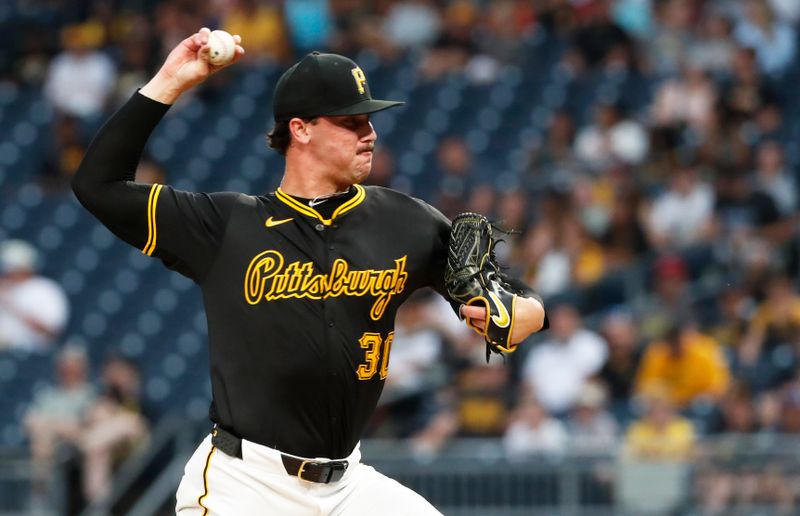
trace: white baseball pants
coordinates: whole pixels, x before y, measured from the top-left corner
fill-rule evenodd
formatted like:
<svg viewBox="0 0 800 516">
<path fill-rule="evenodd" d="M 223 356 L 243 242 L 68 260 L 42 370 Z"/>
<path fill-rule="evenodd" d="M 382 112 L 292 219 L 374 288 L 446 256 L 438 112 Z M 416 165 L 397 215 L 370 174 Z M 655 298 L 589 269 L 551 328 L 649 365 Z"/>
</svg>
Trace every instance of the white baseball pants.
<svg viewBox="0 0 800 516">
<path fill-rule="evenodd" d="M 418 494 L 360 462 L 361 455 L 358 445 L 347 459 L 349 465 L 341 480 L 327 484 L 309 482 L 288 474 L 282 464 L 280 451 L 244 440 L 242 444 L 242 459 L 229 456 L 212 446 L 210 434 L 204 440 L 187 463 L 177 494 L 176 515 L 181 516 L 238 516 L 261 515 L 292 516 L 375 516 L 415 516 L 442 515 L 433 506 Z"/>
</svg>

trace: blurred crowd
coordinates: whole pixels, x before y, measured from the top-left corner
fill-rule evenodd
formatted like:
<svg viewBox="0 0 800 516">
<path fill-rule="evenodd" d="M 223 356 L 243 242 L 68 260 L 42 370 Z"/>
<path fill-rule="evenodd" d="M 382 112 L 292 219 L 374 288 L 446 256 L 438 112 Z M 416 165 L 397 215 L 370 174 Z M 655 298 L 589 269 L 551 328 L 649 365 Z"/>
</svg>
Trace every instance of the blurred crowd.
<svg viewBox="0 0 800 516">
<path fill-rule="evenodd" d="M 125 460 L 146 447 L 150 427 L 155 416 L 141 394 L 141 381 L 138 364 L 121 354 L 110 354 L 103 363 L 98 383 L 91 382 L 87 354 L 81 346 L 67 345 L 56 354 L 55 382 L 36 393 L 24 418 L 24 426 L 29 439 L 33 463 L 32 510 L 46 512 L 52 501 L 54 486 L 61 485 L 66 495 L 61 514 L 78 514 L 89 504 L 98 506 L 111 494 L 113 473 Z"/>
<path fill-rule="evenodd" d="M 74 0 L 17 1 L 14 26 L 0 40 L 0 79 L 40 89 L 55 110 L 49 153 L 39 181 L 56 191 L 63 190 L 97 125 L 150 76 L 177 41 L 205 25 L 241 34 L 248 53 L 242 66 L 285 66 L 311 49 L 325 49 L 355 56 L 371 53 L 386 63 L 412 55 L 419 81 L 439 81 L 458 74 L 477 84 L 493 84 L 505 68 L 518 66 L 527 41 L 545 35 L 562 46 L 557 70 L 571 83 L 636 75 L 652 87 L 646 106 L 635 109 L 623 98 L 597 98 L 584 112 L 566 100 L 548 115 L 547 132 L 521 144 L 526 167 L 516 183 L 499 186 L 463 137 L 448 134 L 436 142 L 435 160 L 425 166 L 433 188 L 408 189 L 452 216 L 466 210 L 482 212 L 510 231 L 497 249 L 502 262 L 544 296 L 552 328 L 511 356 L 486 363 L 482 343 L 452 316 L 447 305 L 427 291 L 415 295 L 400 310 L 384 398 L 370 429 L 371 436 L 412 438 L 414 454 L 433 454 L 454 437 L 498 437 L 512 455 L 590 453 L 621 443 L 626 457 L 682 462 L 702 454 L 696 443 L 702 436 L 721 434 L 769 435 L 800 432 L 800 258 L 798 185 L 800 106 L 790 94 L 799 77 L 800 3 L 792 0 L 213 0 Z M 47 455 L 56 436 L 83 450 L 72 422 L 88 425 L 114 412 L 128 431 L 125 395 L 94 396 L 84 389 L 71 389 L 69 425 L 41 425 L 38 415 L 48 398 L 37 399 L 26 422 L 35 456 Z M 36 284 L 53 308 L 46 320 L 30 320 L 12 298 L 15 272 L 6 267 L 0 287 L 0 322 L 15 317 L 30 337 L 18 345 L 0 329 L 0 346 L 52 352 L 68 311 L 66 298 L 44 279 Z M 705 473 L 702 497 L 710 513 L 723 513 L 732 503 L 766 499 L 791 508 L 800 491 L 772 479 L 724 475 L 711 468 Z M 376 151 L 372 184 L 397 185 L 397 156 L 383 146 Z M 3 264 L 33 263 L 33 251 L 17 241 Z M 159 181 L 170 172 L 147 160 L 140 169 L 142 181 Z M 105 490 L 89 466 L 84 486 L 88 497 Z M 76 357 L 64 350 L 58 362 Z M 143 431 L 123 437 L 141 439 Z"/>
</svg>

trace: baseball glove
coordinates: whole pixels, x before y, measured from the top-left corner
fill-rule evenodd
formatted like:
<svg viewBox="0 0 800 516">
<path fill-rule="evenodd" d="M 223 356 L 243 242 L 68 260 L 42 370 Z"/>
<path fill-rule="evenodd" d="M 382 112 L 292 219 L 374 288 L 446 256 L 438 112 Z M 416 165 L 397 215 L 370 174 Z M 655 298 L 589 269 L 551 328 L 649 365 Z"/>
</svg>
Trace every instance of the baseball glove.
<svg viewBox="0 0 800 516">
<path fill-rule="evenodd" d="M 494 248 L 497 242 L 493 236 L 493 227 L 485 216 L 474 213 L 464 213 L 457 216 L 452 222 L 447 263 L 444 277 L 447 290 L 452 299 L 467 305 L 482 304 L 487 310 L 485 329 L 479 329 L 468 317 L 466 322 L 473 329 L 484 336 L 487 346 L 486 355 L 488 360 L 491 353 L 514 352 L 517 346 L 510 342 L 517 296 L 499 274 L 499 268 L 494 253 Z"/>
</svg>

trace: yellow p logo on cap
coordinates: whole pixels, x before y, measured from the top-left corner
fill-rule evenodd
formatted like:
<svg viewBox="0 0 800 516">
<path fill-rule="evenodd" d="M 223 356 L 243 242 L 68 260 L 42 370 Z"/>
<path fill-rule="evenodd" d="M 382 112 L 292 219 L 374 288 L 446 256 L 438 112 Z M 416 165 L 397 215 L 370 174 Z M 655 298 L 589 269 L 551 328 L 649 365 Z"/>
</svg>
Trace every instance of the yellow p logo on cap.
<svg viewBox="0 0 800 516">
<path fill-rule="evenodd" d="M 365 92 L 366 77 L 360 67 L 352 68 L 352 74 L 356 83 L 358 90 L 360 94 L 364 94 Z"/>
</svg>

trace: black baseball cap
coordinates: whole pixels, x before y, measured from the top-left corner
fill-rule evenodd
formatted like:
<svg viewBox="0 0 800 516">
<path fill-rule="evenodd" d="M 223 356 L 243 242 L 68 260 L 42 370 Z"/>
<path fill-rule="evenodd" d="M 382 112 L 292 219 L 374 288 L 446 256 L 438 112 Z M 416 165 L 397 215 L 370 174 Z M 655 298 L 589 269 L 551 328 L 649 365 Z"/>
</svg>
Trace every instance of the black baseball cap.
<svg viewBox="0 0 800 516">
<path fill-rule="evenodd" d="M 355 62 L 348 58 L 337 54 L 322 53 L 314 51 L 308 54 L 284 73 L 277 82 L 273 100 L 274 117 L 276 121 L 285 121 L 295 117 L 302 118 L 311 118 L 319 116 L 335 116 L 365 114 L 375 112 L 403 104 L 404 102 L 373 99 L 365 75 Z"/>
</svg>

